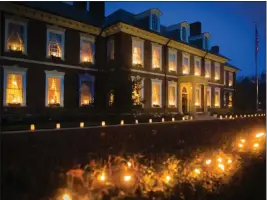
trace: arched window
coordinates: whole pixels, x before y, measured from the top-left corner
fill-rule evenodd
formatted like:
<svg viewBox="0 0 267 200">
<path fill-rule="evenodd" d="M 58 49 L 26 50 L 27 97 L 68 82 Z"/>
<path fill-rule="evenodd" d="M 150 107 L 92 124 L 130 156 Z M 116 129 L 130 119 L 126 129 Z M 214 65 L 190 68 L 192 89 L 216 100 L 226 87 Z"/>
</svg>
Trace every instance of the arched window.
<svg viewBox="0 0 267 200">
<path fill-rule="evenodd" d="M 158 18 L 156 14 L 153 14 L 152 17 L 152 30 L 158 31 Z"/>
<path fill-rule="evenodd" d="M 187 38 L 186 37 L 187 33 L 186 35 L 186 28 L 184 27 L 182 27 L 182 41 L 186 41 Z"/>
</svg>

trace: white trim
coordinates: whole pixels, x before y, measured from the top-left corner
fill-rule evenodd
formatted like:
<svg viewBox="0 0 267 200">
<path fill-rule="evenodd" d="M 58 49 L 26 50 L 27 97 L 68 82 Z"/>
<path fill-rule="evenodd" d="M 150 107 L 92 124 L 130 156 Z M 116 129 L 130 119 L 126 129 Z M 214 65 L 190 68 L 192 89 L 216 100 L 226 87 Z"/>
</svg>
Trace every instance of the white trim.
<svg viewBox="0 0 267 200">
<path fill-rule="evenodd" d="M 27 20 L 18 18 L 16 17 L 12 17 L 6 16 L 5 21 L 5 46 L 4 51 L 7 52 L 11 52 L 8 49 L 7 45 L 8 31 L 8 27 L 9 23 L 12 23 L 20 25 L 24 27 L 24 52 L 21 52 L 26 55 L 27 55 L 27 29 L 28 27 Z"/>
<path fill-rule="evenodd" d="M 83 41 L 87 41 L 91 43 L 92 46 L 94 46 L 94 49 L 92 49 L 92 55 L 93 53 L 92 58 L 92 62 L 94 65 L 95 61 L 95 37 L 91 35 L 82 33 L 80 33 L 80 49 L 79 47 L 80 53 L 80 57 L 79 55 L 80 59 L 80 63 L 84 63 L 81 58 L 81 49 L 82 43 Z"/>
<path fill-rule="evenodd" d="M 220 108 L 221 106 L 221 99 L 220 88 L 215 88 L 214 91 L 214 107 L 216 108 Z M 216 97 L 215 99 L 216 93 L 217 92 L 218 92 L 218 96 L 219 102 L 218 101 L 219 105 L 220 106 L 215 106 L 215 101 Z"/>
<path fill-rule="evenodd" d="M 173 81 L 168 81 L 168 108 L 170 106 L 169 103 L 169 87 L 174 87 L 175 89 L 175 95 L 174 93 L 175 97 L 175 108 L 177 108 L 177 82 Z"/>
<path fill-rule="evenodd" d="M 162 68 L 162 46 L 158 44 L 154 43 L 152 43 L 152 52 L 150 53 L 152 53 L 151 57 L 152 57 L 151 61 L 152 69 L 156 69 L 153 65 L 153 49 L 158 49 L 160 53 L 159 57 L 160 55 L 160 66 L 159 67 L 161 72 Z"/>
<path fill-rule="evenodd" d="M 185 52 L 183 52 L 182 55 L 182 74 L 187 75 L 191 74 L 190 73 L 190 54 Z M 188 60 L 188 72 L 186 73 L 185 74 L 184 67 L 184 58 L 187 58 Z"/>
<path fill-rule="evenodd" d="M 151 107 L 154 108 L 156 107 L 153 107 L 153 101 L 152 103 L 153 99 L 152 101 L 153 92 L 152 94 L 153 88 L 153 84 L 159 84 L 159 88 L 160 92 L 159 90 L 160 96 L 160 102 L 159 106 L 161 106 L 158 108 L 162 108 L 162 80 L 158 79 L 151 79 Z"/>
<path fill-rule="evenodd" d="M 201 76 L 201 72 L 202 70 L 201 71 L 202 66 L 201 65 L 201 61 L 200 57 L 196 56 L 194 56 L 194 75 L 197 76 Z M 199 74 L 196 74 L 197 63 L 196 65 L 197 61 L 199 62 L 200 66 L 199 65 L 200 69 Z"/>
<path fill-rule="evenodd" d="M 40 61 L 30 60 L 31 59 L 17 58 L 4 56 L 0 56 L 0 59 L 4 59 L 7 60 L 23 62 L 35 64 L 41 64 L 50 66 L 54 66 L 66 68 L 78 69 L 82 70 L 91 71 L 99 71 L 96 69 L 83 67 L 71 65 L 61 64 L 49 62 Z"/>
<path fill-rule="evenodd" d="M 215 81 L 220 80 L 221 73 L 220 72 L 220 63 L 216 62 L 214 64 L 214 74 L 215 72 L 214 76 L 214 80 L 215 80 L 217 80 Z M 218 73 L 218 78 L 216 79 L 216 73 Z"/>
<path fill-rule="evenodd" d="M 141 45 L 141 50 L 142 52 L 141 51 L 142 56 L 141 54 L 142 58 L 142 62 L 139 64 L 143 65 L 141 66 L 144 67 L 144 40 L 137 37 L 132 36 L 132 63 L 133 65 L 137 63 L 133 63 L 133 48 L 135 44 Z"/>
<path fill-rule="evenodd" d="M 224 86 L 224 84 L 211 82 L 209 82 L 207 83 L 211 85 Z"/>
<path fill-rule="evenodd" d="M 62 36 L 61 46 L 62 52 L 61 59 L 63 60 L 65 59 L 64 54 L 65 56 L 65 29 L 61 28 L 57 26 L 55 26 L 47 25 L 47 30 L 46 45 L 46 57 L 48 58 L 52 57 L 48 55 L 48 49 L 49 51 L 48 47 L 49 35 L 50 32 L 54 33 L 59 34 Z"/>
<path fill-rule="evenodd" d="M 168 48 L 168 70 L 170 73 L 170 54 L 174 54 L 175 56 L 175 61 L 174 59 L 175 65 L 175 70 L 174 70 L 177 74 L 177 50 L 172 48 Z"/>
<path fill-rule="evenodd" d="M 27 89 L 26 80 L 27 70 L 29 69 L 25 68 L 19 67 L 15 65 L 13 66 L 3 66 L 4 71 L 3 74 L 4 74 L 3 81 L 4 81 L 3 86 L 3 106 L 5 107 L 9 107 L 9 106 L 6 102 L 6 98 L 7 80 L 7 75 L 10 74 L 17 74 L 22 75 L 22 93 L 23 101 L 20 107 L 24 107 L 26 106 L 27 94 L 26 96 Z"/>
<path fill-rule="evenodd" d="M 57 70 L 53 70 L 51 71 L 45 70 L 46 77 L 45 86 L 45 106 L 48 107 L 49 107 L 48 102 L 48 78 L 59 78 L 60 80 L 60 107 L 64 107 L 64 77 L 65 73 L 63 72 L 58 72 Z"/>
<path fill-rule="evenodd" d="M 164 77 L 165 75 L 165 74 L 152 72 L 145 71 L 136 69 L 130 69 L 130 71 L 140 73 L 152 75 L 155 75 Z M 168 77 L 172 78 L 176 78 L 176 79 L 179 77 L 172 75 L 166 75 Z"/>
</svg>

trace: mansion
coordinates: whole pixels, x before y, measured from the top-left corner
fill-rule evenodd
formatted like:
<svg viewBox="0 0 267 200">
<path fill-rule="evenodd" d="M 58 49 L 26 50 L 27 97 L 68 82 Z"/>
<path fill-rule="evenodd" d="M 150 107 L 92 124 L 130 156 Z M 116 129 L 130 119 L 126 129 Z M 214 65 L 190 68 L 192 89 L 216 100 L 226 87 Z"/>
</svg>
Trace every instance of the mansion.
<svg viewBox="0 0 267 200">
<path fill-rule="evenodd" d="M 205 113 L 219 109 L 232 109 L 235 89 L 235 81 L 236 73 L 239 69 L 228 63 L 229 59 L 219 53 L 219 46 L 210 46 L 211 33 L 202 32 L 201 22 L 188 23 L 184 21 L 170 26 L 159 24 L 163 13 L 158 9 L 150 9 L 138 14 L 133 14 L 121 9 L 105 17 L 105 2 L 89 2 L 89 11 L 87 7 L 87 2 L 74 2 L 72 6 L 62 2 L 0 2 L 0 42 L 1 108 L 5 113 L 12 112 L 38 113 L 53 109 L 81 110 L 90 112 L 91 107 L 106 109 L 115 105 L 123 105 L 126 101 L 142 107 L 144 111 L 160 113 L 166 112 L 175 113 Z M 133 91 L 128 94 L 124 89 L 121 74 L 117 70 L 126 71 L 127 80 L 135 82 L 134 87 L 130 87 Z M 126 97 L 118 100 L 118 95 Z"/>
</svg>

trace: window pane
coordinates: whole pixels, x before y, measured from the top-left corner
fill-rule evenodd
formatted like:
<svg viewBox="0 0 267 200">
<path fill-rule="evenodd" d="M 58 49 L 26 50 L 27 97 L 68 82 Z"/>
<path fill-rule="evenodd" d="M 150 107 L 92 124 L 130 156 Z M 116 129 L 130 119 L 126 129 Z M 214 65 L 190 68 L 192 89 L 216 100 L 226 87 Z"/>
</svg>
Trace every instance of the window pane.
<svg viewBox="0 0 267 200">
<path fill-rule="evenodd" d="M 93 43 L 90 41 L 86 40 L 82 40 L 80 50 L 81 61 L 84 62 L 89 62 L 93 63 L 93 57 L 94 53 L 93 48 Z"/>
<path fill-rule="evenodd" d="M 7 80 L 6 97 L 6 103 L 9 104 L 22 104 L 23 102 L 22 89 L 22 75 L 14 74 L 8 74 L 7 76 Z"/>
<path fill-rule="evenodd" d="M 219 93 L 218 91 L 215 91 L 215 107 L 219 107 L 220 106 Z"/>
<path fill-rule="evenodd" d="M 24 52 L 24 48 L 25 48 L 24 44 L 25 30 L 24 31 L 25 27 L 23 25 L 17 24 L 11 22 L 8 24 L 8 28 L 7 33 L 8 34 L 7 41 L 7 46 L 8 50 L 17 51 L 19 51 Z"/>
<path fill-rule="evenodd" d="M 189 72 L 189 61 L 188 57 L 184 57 L 183 60 L 183 74 L 188 74 Z"/>
<path fill-rule="evenodd" d="M 133 104 L 136 105 L 141 105 L 142 97 L 142 81 L 137 79 L 136 77 L 133 81 L 132 96 Z"/>
<path fill-rule="evenodd" d="M 155 106 L 160 106 L 160 84 L 156 83 L 152 83 L 152 105 Z"/>
<path fill-rule="evenodd" d="M 157 15 L 153 14 L 152 17 L 152 30 L 153 30 L 157 31 L 158 29 L 158 19 Z"/>
<path fill-rule="evenodd" d="M 195 65 L 195 75 L 200 75 L 201 71 L 200 62 L 199 60 L 196 60 Z"/>
<path fill-rule="evenodd" d="M 161 57 L 160 53 L 160 49 L 158 48 L 157 48 L 154 47 L 152 51 L 152 64 L 153 68 L 160 68 L 160 55 Z"/>
<path fill-rule="evenodd" d="M 174 107 L 176 106 L 176 100 L 175 91 L 175 87 L 173 86 L 169 86 L 168 96 L 170 97 L 168 97 L 169 101 L 169 106 Z"/>
<path fill-rule="evenodd" d="M 133 64 L 142 64 L 142 51 L 141 42 L 134 42 L 133 45 L 133 56 L 132 54 L 133 58 Z"/>
<path fill-rule="evenodd" d="M 211 73 L 210 70 L 211 72 L 210 63 L 206 63 L 205 66 L 205 77 L 209 78 Z"/>
<path fill-rule="evenodd" d="M 49 32 L 48 50 L 48 55 L 51 56 L 58 57 L 62 57 L 62 35 L 57 33 L 51 32 Z"/>
<path fill-rule="evenodd" d="M 229 86 L 231 87 L 233 84 L 233 73 L 231 72 L 229 72 Z"/>
<path fill-rule="evenodd" d="M 175 58 L 175 54 L 170 53 L 169 56 L 169 71 L 176 71 L 176 65 Z"/>
<path fill-rule="evenodd" d="M 92 103 L 93 103 L 93 97 L 92 93 L 93 87 L 93 83 L 90 81 L 84 81 L 86 80 L 82 81 L 80 90 L 81 94 L 81 99 L 80 97 L 81 101 L 80 104 L 83 105 L 88 105 Z"/>
<path fill-rule="evenodd" d="M 206 92 L 207 98 L 207 106 L 209 106 L 210 108 L 211 104 L 211 97 L 210 90 L 207 90 L 207 94 Z"/>
<path fill-rule="evenodd" d="M 50 105 L 56 104 L 60 104 L 60 92 L 61 94 L 60 87 L 60 78 L 48 78 L 48 104 L 52 104 Z"/>
<path fill-rule="evenodd" d="M 195 104 L 196 106 L 200 106 L 200 90 L 198 87 L 196 90 L 196 97 Z"/>
</svg>

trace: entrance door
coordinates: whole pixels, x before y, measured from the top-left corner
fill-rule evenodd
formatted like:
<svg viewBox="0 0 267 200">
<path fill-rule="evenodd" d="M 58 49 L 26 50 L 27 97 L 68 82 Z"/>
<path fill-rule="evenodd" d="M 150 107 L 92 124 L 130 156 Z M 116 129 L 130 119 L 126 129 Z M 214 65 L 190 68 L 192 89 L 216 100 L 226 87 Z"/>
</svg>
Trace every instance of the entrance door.
<svg viewBox="0 0 267 200">
<path fill-rule="evenodd" d="M 186 88 L 184 87 L 182 91 L 182 112 L 184 113 L 188 113 L 188 94 Z"/>
</svg>

